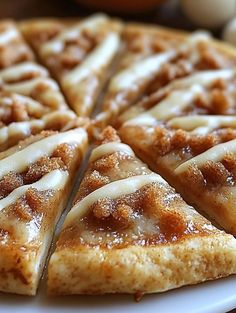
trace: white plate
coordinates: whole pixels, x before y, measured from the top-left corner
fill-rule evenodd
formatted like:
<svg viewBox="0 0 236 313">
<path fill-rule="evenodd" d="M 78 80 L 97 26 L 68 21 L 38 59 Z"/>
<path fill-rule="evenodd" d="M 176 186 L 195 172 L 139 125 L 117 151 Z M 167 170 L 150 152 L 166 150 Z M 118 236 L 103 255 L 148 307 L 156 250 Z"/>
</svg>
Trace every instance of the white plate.
<svg viewBox="0 0 236 313">
<path fill-rule="evenodd" d="M 161 313 L 221 313 L 226 312 L 236 307 L 236 276 L 216 281 L 209 282 L 193 286 L 186 287 L 160 294 L 151 295 L 147 295 L 138 303 L 134 302 L 133 297 L 120 295 L 112 296 L 73 296 L 50 298 L 44 293 L 45 287 L 41 286 L 38 296 L 34 298 L 19 296 L 0 294 L 0 312 L 9 313 L 34 313 L 45 312 L 50 313 L 54 312 L 61 313 L 79 312 L 88 313 L 98 312 L 107 313 L 148 313 L 150 312 Z"/>
<path fill-rule="evenodd" d="M 224 313 L 236 307 L 236 276 L 232 276 L 227 278 L 191 286 L 184 287 L 174 290 L 159 294 L 145 295 L 139 303 L 135 302 L 132 295 L 116 295 L 94 296 L 82 296 L 50 297 L 46 296 L 46 279 L 43 278 L 36 297 L 31 297 L 12 295 L 0 293 L 0 313 L 40 313 L 44 312 L 51 313 L 69 313 L 73 312 L 80 313 L 91 313 L 95 312 L 110 313 L 203 313 Z M 81 179 L 86 168 L 86 161 L 91 153 L 89 148 L 77 177 L 78 178 L 66 209 L 60 221 L 56 232 L 58 233 L 61 225 L 71 205 L 71 203 L 77 190 Z M 51 250 L 53 250 L 53 243 Z"/>
</svg>

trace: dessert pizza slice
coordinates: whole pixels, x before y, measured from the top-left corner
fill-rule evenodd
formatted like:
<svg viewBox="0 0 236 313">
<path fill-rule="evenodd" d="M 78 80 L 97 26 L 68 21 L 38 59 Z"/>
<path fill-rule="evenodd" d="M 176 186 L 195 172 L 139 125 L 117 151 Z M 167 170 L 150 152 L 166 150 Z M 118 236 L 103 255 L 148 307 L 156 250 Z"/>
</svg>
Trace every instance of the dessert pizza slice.
<svg viewBox="0 0 236 313">
<path fill-rule="evenodd" d="M 35 295 L 39 280 L 41 276 L 48 250 L 50 246 L 54 228 L 65 206 L 71 190 L 76 171 L 81 163 L 83 154 L 86 148 L 87 140 L 86 132 L 81 128 L 60 133 L 54 132 L 45 132 L 29 138 L 8 150 L 0 153 L 0 291 L 29 295 Z"/>
<path fill-rule="evenodd" d="M 92 110 L 99 94 L 108 76 L 110 67 L 114 58 L 117 54 L 120 48 L 120 39 L 121 23 L 115 20 L 109 19 L 106 15 L 98 14 L 78 22 L 71 25 L 66 25 L 66 23 L 52 20 L 35 20 L 23 23 L 22 30 L 26 38 L 32 45 L 42 61 L 50 70 L 53 75 L 59 81 L 66 96 L 71 106 L 79 116 L 88 116 Z"/>
<path fill-rule="evenodd" d="M 234 204 L 236 200 L 235 187 L 235 168 L 236 152 L 235 148 L 236 132 L 236 104 L 235 79 L 217 86 L 207 92 L 199 85 L 194 85 L 186 89 L 171 92 L 165 99 L 149 110 L 124 123 L 120 130 L 120 135 L 125 142 L 131 145 L 139 157 L 149 164 L 152 169 L 159 173 L 184 196 L 185 200 L 204 212 L 232 234 L 236 235 L 236 212 Z"/>
<path fill-rule="evenodd" d="M 2 21 L 0 24 L 0 90 L 18 93 L 22 95 L 29 96 L 38 101 L 50 109 L 55 110 L 68 109 L 68 107 L 63 96 L 60 91 L 56 82 L 50 78 L 47 70 L 43 67 L 35 63 L 33 55 L 29 47 L 23 39 L 14 22 L 8 21 Z"/>
<path fill-rule="evenodd" d="M 235 51 L 215 43 L 206 33 L 197 33 L 190 36 L 186 36 L 184 42 L 177 44 L 176 47 L 171 47 L 165 51 L 160 53 L 156 53 L 143 58 L 120 70 L 116 74 L 111 80 L 103 102 L 102 113 L 97 116 L 95 120 L 95 126 L 106 124 L 106 122 L 115 123 L 118 115 L 133 104 L 148 95 L 169 83 L 175 79 L 189 75 L 197 71 L 206 70 L 214 70 L 222 68 L 229 68 L 235 65 L 236 56 Z M 172 31 L 172 37 L 176 34 Z"/>
<path fill-rule="evenodd" d="M 63 131 L 81 126 L 85 127 L 88 122 L 84 119 L 78 118 L 74 112 L 70 110 L 52 111 L 47 107 L 36 101 L 31 98 L 17 94 L 6 92 L 0 92 L 0 152 L 16 144 L 21 140 L 33 134 L 39 133 L 42 130 L 54 130 Z"/>
<path fill-rule="evenodd" d="M 93 294 L 116 293 L 134 293 L 139 296 L 145 293 L 160 292 L 186 285 L 214 279 L 236 273 L 236 241 L 233 237 L 219 230 L 187 204 L 183 200 L 168 184 L 161 176 L 150 171 L 146 165 L 139 160 L 129 146 L 120 142 L 119 138 L 111 128 L 107 128 L 104 132 L 100 145 L 93 150 L 89 161 L 89 165 L 77 194 L 74 205 L 65 220 L 55 251 L 50 259 L 48 273 L 48 288 L 50 294 Z"/>
</svg>

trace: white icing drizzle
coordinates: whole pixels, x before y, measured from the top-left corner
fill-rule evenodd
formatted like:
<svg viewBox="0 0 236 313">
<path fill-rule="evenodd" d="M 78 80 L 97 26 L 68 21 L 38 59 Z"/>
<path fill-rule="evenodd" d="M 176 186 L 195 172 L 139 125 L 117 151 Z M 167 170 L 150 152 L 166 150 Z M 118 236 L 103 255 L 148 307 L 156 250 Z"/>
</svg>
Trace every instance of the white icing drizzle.
<svg viewBox="0 0 236 313">
<path fill-rule="evenodd" d="M 80 144 L 88 139 L 85 130 L 81 128 L 77 129 L 71 130 L 66 132 L 57 134 L 47 137 L 28 146 L 22 150 L 15 153 L 1 160 L 0 161 L 0 179 L 5 175 L 11 171 L 16 172 L 21 172 L 25 170 L 30 164 L 35 162 L 45 155 L 51 156 L 49 155 L 55 150 L 57 146 L 64 143 L 73 144 Z"/>
<path fill-rule="evenodd" d="M 105 23 L 108 19 L 105 15 L 101 14 L 97 14 L 90 17 L 81 22 L 74 26 L 69 28 L 62 32 L 58 35 L 52 40 L 42 45 L 41 50 L 40 50 L 42 55 L 46 55 L 56 53 L 60 53 L 64 48 L 65 42 L 68 40 L 72 40 L 78 38 L 78 37 L 83 30 L 89 30 L 93 31 Z"/>
<path fill-rule="evenodd" d="M 109 64 L 119 48 L 120 42 L 119 36 L 115 33 L 109 33 L 105 38 L 85 59 L 85 60 L 74 69 L 64 76 L 62 82 L 63 86 L 71 85 L 76 84 L 86 78 L 92 74 L 99 74 L 103 67 Z"/>
<path fill-rule="evenodd" d="M 177 49 L 178 53 L 185 53 L 190 51 L 189 60 L 192 64 L 196 64 L 199 60 L 199 54 L 197 48 L 198 43 L 201 42 L 205 42 L 209 41 L 210 37 L 210 34 L 207 32 L 201 31 L 197 31 L 187 38 L 186 42 L 184 43 Z"/>
<path fill-rule="evenodd" d="M 140 80 L 142 80 L 148 77 L 148 79 L 159 70 L 164 63 L 169 61 L 175 57 L 177 57 L 179 53 L 187 52 L 191 47 L 193 51 L 190 52 L 190 58 L 193 64 L 199 59 L 198 52 L 194 49 L 197 43 L 201 41 L 209 40 L 209 35 L 202 32 L 200 32 L 188 37 L 187 41 L 175 50 L 170 50 L 163 53 L 155 54 L 140 61 L 123 70 L 114 77 L 108 89 L 112 92 L 118 92 L 125 89 L 129 88 L 133 88 L 135 83 Z"/>
<path fill-rule="evenodd" d="M 30 115 L 35 115 L 40 116 L 43 114 L 48 112 L 49 110 L 48 108 L 44 106 L 40 103 L 36 101 L 29 97 L 24 96 L 19 94 L 12 93 L 8 95 L 0 95 L 0 110 L 2 109 L 4 110 L 1 112 L 5 112 L 4 107 L 11 107 L 14 102 L 15 101 L 16 101 L 23 104 L 27 109 L 27 111 L 29 114 Z"/>
<path fill-rule="evenodd" d="M 19 38 L 19 34 L 16 29 L 15 29 L 11 27 L 12 28 L 7 29 L 3 32 L 0 33 L 0 46 L 6 45 L 7 44 L 11 41 L 15 39 Z"/>
<path fill-rule="evenodd" d="M 202 93 L 205 90 L 199 85 L 192 85 L 189 89 L 183 90 L 172 91 L 166 98 L 159 102 L 156 106 L 132 119 L 125 122 L 124 126 L 133 125 L 137 125 L 154 126 L 158 120 L 167 120 L 171 118 L 189 106 L 196 96 Z"/>
<path fill-rule="evenodd" d="M 127 178 L 112 182 L 94 191 L 87 196 L 75 205 L 73 206 L 71 210 L 68 214 L 63 225 L 63 229 L 64 228 L 70 225 L 73 221 L 78 220 L 86 214 L 90 206 L 97 201 L 104 198 L 108 197 L 112 199 L 115 199 L 125 195 L 130 194 L 135 192 L 147 184 L 154 183 L 152 182 L 157 182 L 162 184 L 166 184 L 165 180 L 159 175 L 154 173 L 147 175 L 140 175 Z"/>
<path fill-rule="evenodd" d="M 3 88 L 4 91 L 19 93 L 26 96 L 30 96 L 32 91 L 38 86 L 41 84 L 51 89 L 49 90 L 59 91 L 59 88 L 56 82 L 49 78 L 39 77 L 37 77 L 28 81 L 23 81 L 18 83 L 8 84 L 4 84 L 2 88 Z"/>
<path fill-rule="evenodd" d="M 76 114 L 72 111 L 67 110 L 69 111 L 56 111 L 45 115 L 40 119 L 35 119 L 28 121 L 18 122 L 14 122 L 10 124 L 7 126 L 0 128 L 0 144 L 1 144 L 7 141 L 11 136 L 15 136 L 24 135 L 24 137 L 31 135 L 32 129 L 36 129 L 39 131 L 44 129 L 48 127 L 49 126 L 50 128 L 50 124 L 54 125 L 59 121 L 63 120 L 64 126 L 63 128 L 67 126 L 67 123 L 71 121 L 76 119 Z"/>
<path fill-rule="evenodd" d="M 108 142 L 110 143 L 106 143 L 95 148 L 92 152 L 90 158 L 90 162 L 92 162 L 106 155 L 108 155 L 117 152 L 121 152 L 127 154 L 131 156 L 134 156 L 134 153 L 132 149 L 127 145 L 122 143 L 114 142 Z"/>
<path fill-rule="evenodd" d="M 214 115 L 216 116 L 208 115 L 197 115 L 191 116 L 193 115 L 189 116 L 177 117 L 168 121 L 167 126 L 174 128 L 179 128 L 197 134 L 206 134 L 215 129 L 221 127 L 227 127 L 236 128 L 236 116 L 232 116 Z"/>
<path fill-rule="evenodd" d="M 40 76 L 46 77 L 47 75 L 48 77 L 48 71 L 43 67 L 35 63 L 31 62 L 26 62 L 18 64 L 17 64 L 5 69 L 1 70 L 0 73 L 0 80 L 6 83 L 9 81 L 16 80 L 20 80 L 25 75 L 29 73 L 37 73 L 39 77 Z"/>
<path fill-rule="evenodd" d="M 2 128 L 0 128 L 0 144 L 4 143 L 5 142 L 12 136 L 16 136 L 16 137 L 20 134 L 26 136 L 31 134 L 31 130 L 32 128 L 43 129 L 45 126 L 45 122 L 41 120 L 31 120 L 33 121 L 18 122 L 14 122 L 9 125 Z"/>
<path fill-rule="evenodd" d="M 210 71 L 204 71 L 196 72 L 186 77 L 177 79 L 171 82 L 168 86 L 164 87 L 164 90 L 176 89 L 180 89 L 189 87 L 195 84 L 198 84 L 202 86 L 206 86 L 206 87 L 210 85 L 215 81 L 219 79 L 223 79 L 227 80 L 232 78 L 235 77 L 236 71 L 235 67 L 234 69 L 226 69 Z"/>
<path fill-rule="evenodd" d="M 71 120 L 76 119 L 77 117 L 75 113 L 73 111 L 69 110 L 64 110 L 66 111 L 57 111 L 44 115 L 42 118 L 43 121 L 45 126 L 52 121 L 52 122 L 57 121 L 61 119 L 64 119 L 65 122 Z"/>
<path fill-rule="evenodd" d="M 146 78 L 147 76 L 150 80 L 150 76 L 156 73 L 161 67 L 164 63 L 169 61 L 175 55 L 175 51 L 170 51 L 160 54 L 156 54 L 142 60 L 132 65 L 128 68 L 123 70 L 119 73 L 113 78 L 109 87 L 109 90 L 113 92 L 118 92 L 128 88 L 132 88 L 134 84 L 138 81 Z"/>
<path fill-rule="evenodd" d="M 229 141 L 228 142 L 219 144 L 200 154 L 198 156 L 194 157 L 178 166 L 175 170 L 175 172 L 177 175 L 182 173 L 188 169 L 191 165 L 196 165 L 200 168 L 202 166 L 208 161 L 212 161 L 217 162 L 221 161 L 223 157 L 227 154 L 235 154 L 236 152 L 236 139 Z"/>
<path fill-rule="evenodd" d="M 51 172 L 42 177 L 41 179 L 34 183 L 27 185 L 22 186 L 17 188 L 11 192 L 8 196 L 0 200 L 0 211 L 9 206 L 15 203 L 17 199 L 18 199 L 24 195 L 28 189 L 33 188 L 37 189 L 39 191 L 53 190 L 57 190 L 62 189 L 65 185 L 68 179 L 68 172 L 59 170 L 55 170 Z"/>
</svg>

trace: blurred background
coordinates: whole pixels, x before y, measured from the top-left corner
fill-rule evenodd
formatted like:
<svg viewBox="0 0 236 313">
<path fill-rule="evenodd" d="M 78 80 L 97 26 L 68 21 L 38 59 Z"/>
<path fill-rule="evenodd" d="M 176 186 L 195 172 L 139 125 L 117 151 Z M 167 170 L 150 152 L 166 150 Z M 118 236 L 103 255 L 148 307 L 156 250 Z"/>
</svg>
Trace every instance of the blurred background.
<svg viewBox="0 0 236 313">
<path fill-rule="evenodd" d="M 234 18 L 236 15 L 236 0 L 0 0 L 0 18 L 8 18 L 23 19 L 33 17 L 48 17 L 52 16 L 63 17 L 72 16 L 70 17 L 85 16 L 94 12 L 99 11 L 106 12 L 113 16 L 117 16 L 127 20 L 143 22 L 162 25 L 191 31 L 196 29 L 203 28 L 210 30 L 218 38 L 223 38 L 236 45 L 236 21 Z"/>
<path fill-rule="evenodd" d="M 200 27 L 204 27 L 211 28 L 216 36 L 220 36 L 224 25 L 234 16 L 236 0 L 179 0 L 114 0 L 0 0 L 0 18 L 4 18 L 8 17 L 12 18 L 21 19 L 32 17 L 47 16 L 56 16 L 60 17 L 67 16 L 82 16 L 87 15 L 95 11 L 106 11 L 112 15 L 121 17 L 126 19 L 158 24 L 188 30 L 193 30 Z M 211 20 L 209 25 L 209 20 Z"/>
</svg>

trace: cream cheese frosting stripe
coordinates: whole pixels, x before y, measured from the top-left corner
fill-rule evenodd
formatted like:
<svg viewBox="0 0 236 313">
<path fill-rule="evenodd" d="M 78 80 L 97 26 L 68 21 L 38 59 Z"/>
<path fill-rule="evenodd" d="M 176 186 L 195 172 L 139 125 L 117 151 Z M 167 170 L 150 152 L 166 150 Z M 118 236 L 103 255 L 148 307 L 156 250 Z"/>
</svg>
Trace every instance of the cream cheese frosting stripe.
<svg viewBox="0 0 236 313">
<path fill-rule="evenodd" d="M 5 69 L 1 70 L 0 73 L 0 79 L 5 82 L 7 83 L 9 81 L 21 79 L 21 77 L 29 73 L 36 73 L 40 76 L 46 77 L 47 75 L 48 77 L 48 71 L 43 67 L 35 63 L 31 62 L 22 62 L 24 63 L 17 64 Z"/>
<path fill-rule="evenodd" d="M 192 115 L 188 116 L 178 117 L 172 119 L 167 122 L 167 126 L 170 127 L 178 129 L 182 129 L 188 131 L 190 131 L 195 134 L 206 134 L 215 129 L 221 127 L 227 127 L 236 128 L 236 116 L 212 115 Z"/>
<path fill-rule="evenodd" d="M 90 162 L 92 162 L 106 155 L 107 155 L 111 154 L 115 152 L 119 152 L 127 154 L 131 156 L 134 156 L 134 153 L 132 149 L 127 145 L 122 143 L 114 142 L 110 142 L 99 146 L 92 151 L 90 158 Z"/>
<path fill-rule="evenodd" d="M 105 15 L 101 14 L 97 14 L 90 17 L 85 20 L 80 22 L 74 26 L 67 29 L 63 31 L 52 40 L 43 44 L 40 51 L 42 55 L 45 55 L 55 53 L 60 53 L 64 48 L 65 42 L 70 39 L 72 40 L 77 38 L 83 30 L 89 30 L 93 31 L 104 24 L 108 19 Z"/>
<path fill-rule="evenodd" d="M 0 144 L 1 144 L 7 141 L 11 136 L 16 136 L 16 138 L 19 134 L 24 135 L 26 136 L 31 134 L 31 129 L 35 128 L 39 129 L 39 130 L 44 128 L 45 124 L 44 121 L 40 120 L 27 121 L 25 122 L 14 122 L 9 125 L 2 128 L 0 128 Z"/>
<path fill-rule="evenodd" d="M 134 118 L 127 121 L 124 125 L 137 125 L 154 126 L 158 120 L 167 120 L 173 117 L 189 106 L 196 96 L 202 93 L 205 90 L 201 86 L 197 85 L 193 85 L 188 89 L 180 90 L 171 92 L 169 96 L 168 96 L 151 109 L 141 114 Z"/>
<path fill-rule="evenodd" d="M 175 172 L 177 175 L 182 173 L 187 170 L 190 166 L 195 165 L 199 167 L 199 168 L 204 165 L 207 161 L 212 161 L 217 162 L 221 161 L 224 156 L 228 154 L 235 154 L 236 152 L 236 139 L 229 141 L 228 142 L 219 144 L 200 154 L 198 156 L 194 157 L 178 166 L 175 170 Z"/>
<path fill-rule="evenodd" d="M 17 136 L 20 134 L 25 136 L 30 135 L 33 129 L 42 130 L 48 127 L 50 127 L 50 123 L 52 123 L 52 125 L 56 122 L 63 120 L 64 124 L 64 127 L 66 127 L 68 122 L 72 121 L 76 119 L 76 114 L 72 111 L 66 111 L 62 112 L 60 111 L 56 111 L 45 115 L 40 119 L 34 119 L 30 121 L 16 122 L 11 123 L 7 126 L 0 128 L 0 144 L 4 143 L 5 142 L 12 136 Z"/>
<path fill-rule="evenodd" d="M 150 79 L 150 75 L 154 74 L 161 68 L 163 64 L 169 61 L 178 55 L 179 53 L 187 51 L 191 48 L 194 48 L 197 43 L 204 40 L 208 40 L 210 38 L 204 33 L 196 33 L 188 38 L 188 40 L 178 48 L 167 51 L 167 52 L 155 54 L 142 60 L 138 62 L 133 64 L 116 75 L 111 82 L 109 89 L 112 92 L 118 92 L 130 88 L 140 80 L 147 78 Z M 196 54 L 195 49 L 189 53 Z M 198 61 L 195 56 L 193 63 Z"/>
<path fill-rule="evenodd" d="M 120 45 L 120 40 L 119 36 L 115 33 L 109 33 L 104 39 L 85 59 L 81 64 L 71 71 L 63 78 L 62 83 L 65 86 L 78 83 L 89 76 L 93 73 L 96 74 L 100 72 L 103 68 L 105 66 L 110 63 L 111 60 L 118 50 Z"/>
<path fill-rule="evenodd" d="M 174 89 L 180 89 L 189 87 L 195 84 L 201 85 L 202 86 L 206 86 L 206 87 L 210 85 L 215 81 L 219 79 L 223 79 L 226 80 L 231 79 L 236 76 L 236 69 L 234 68 L 232 69 L 227 69 L 208 71 L 204 71 L 196 72 L 186 77 L 177 79 L 171 82 L 165 87 L 163 89 L 169 91 L 167 90 Z"/>
<path fill-rule="evenodd" d="M 109 87 L 109 91 L 114 92 L 118 92 L 122 90 L 125 90 L 131 87 L 139 81 L 146 78 L 150 79 L 150 75 L 152 75 L 158 71 L 164 63 L 169 61 L 175 55 L 175 51 L 172 50 L 167 52 L 163 53 L 156 54 L 142 60 L 132 65 L 128 68 L 123 70 L 119 73 L 113 78 Z"/>
<path fill-rule="evenodd" d="M 116 199 L 122 196 L 135 192 L 147 184 L 154 183 L 152 182 L 157 182 L 162 184 L 166 184 L 165 180 L 159 175 L 154 173 L 147 175 L 139 175 L 116 181 L 110 183 L 94 191 L 87 196 L 75 205 L 68 214 L 63 225 L 63 229 L 75 221 L 77 221 L 86 214 L 90 206 L 100 199 L 108 197 L 112 199 Z"/>
<path fill-rule="evenodd" d="M 48 112 L 49 110 L 50 109 L 46 107 L 41 104 L 40 102 L 36 101 L 29 97 L 14 93 L 6 94 L 6 95 L 0 93 L 0 110 L 7 107 L 11 107 L 13 105 L 14 101 L 18 101 L 23 105 L 26 107 L 27 111 L 30 115 L 35 115 L 40 116 L 44 113 Z"/>
<path fill-rule="evenodd" d="M 0 46 L 8 44 L 9 42 L 13 40 L 18 38 L 20 36 L 17 30 L 12 27 L 7 28 L 4 32 L 0 32 Z"/>
<path fill-rule="evenodd" d="M 28 189 L 33 188 L 34 188 L 40 191 L 51 190 L 57 190 L 62 189 L 65 185 L 67 181 L 68 177 L 68 172 L 59 170 L 55 170 L 51 172 L 42 177 L 41 179 L 34 183 L 27 185 L 22 186 L 17 188 L 13 191 L 6 197 L 0 200 L 0 211 L 9 206 L 15 203 L 17 199 L 18 199 L 25 194 Z"/>
<path fill-rule="evenodd" d="M 21 172 L 25 170 L 30 164 L 35 162 L 45 155 L 49 155 L 55 150 L 57 146 L 64 143 L 73 144 L 80 144 L 88 139 L 85 130 L 81 128 L 78 129 L 72 130 L 66 132 L 53 135 L 45 138 L 28 146 L 24 149 L 13 154 L 1 160 L 0 161 L 0 179 L 5 175 L 11 171 L 16 172 Z"/>
<path fill-rule="evenodd" d="M 39 85 L 41 84 L 45 86 L 45 85 L 52 90 L 57 91 L 59 91 L 59 88 L 56 82 L 49 78 L 40 77 L 36 77 L 36 78 L 26 81 L 18 82 L 20 83 L 7 84 L 3 84 L 2 89 L 5 91 L 19 93 L 26 96 L 30 96 L 32 91 L 35 88 Z"/>
</svg>

